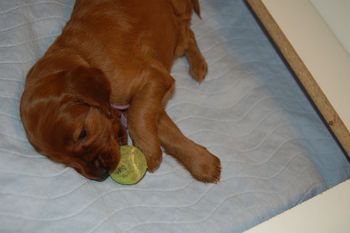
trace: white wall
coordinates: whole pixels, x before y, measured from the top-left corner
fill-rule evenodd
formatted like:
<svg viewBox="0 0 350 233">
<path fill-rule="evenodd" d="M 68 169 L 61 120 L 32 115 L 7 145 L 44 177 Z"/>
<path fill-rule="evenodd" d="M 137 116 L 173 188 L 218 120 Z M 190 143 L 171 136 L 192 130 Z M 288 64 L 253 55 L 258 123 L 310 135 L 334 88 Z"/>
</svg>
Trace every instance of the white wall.
<svg viewBox="0 0 350 233">
<path fill-rule="evenodd" d="M 337 38 L 347 51 L 349 56 L 350 54 L 350 0 L 310 0 L 319 13 L 323 18 L 334 33 Z"/>
<path fill-rule="evenodd" d="M 344 34 L 337 32 L 342 37 L 348 35 L 346 31 L 350 30 L 349 22 L 350 11 L 344 12 L 346 18 L 344 22 L 342 13 L 338 13 L 339 8 L 343 8 L 343 6 L 338 6 L 328 7 L 343 1 L 345 7 L 349 6 L 350 0 L 261 0 L 286 36 L 318 84 L 329 100 L 349 131 L 350 130 L 350 55 L 344 47 L 333 31 L 322 17 L 320 12 L 328 16 L 330 24 L 335 25 L 333 30 L 338 31 L 345 29 Z M 345 39 L 347 46 L 350 41 L 349 39 Z M 328 13 L 328 8 L 332 9 L 332 13 Z M 337 16 L 335 21 L 332 15 Z M 316 8 L 312 2 L 319 7 Z"/>
</svg>

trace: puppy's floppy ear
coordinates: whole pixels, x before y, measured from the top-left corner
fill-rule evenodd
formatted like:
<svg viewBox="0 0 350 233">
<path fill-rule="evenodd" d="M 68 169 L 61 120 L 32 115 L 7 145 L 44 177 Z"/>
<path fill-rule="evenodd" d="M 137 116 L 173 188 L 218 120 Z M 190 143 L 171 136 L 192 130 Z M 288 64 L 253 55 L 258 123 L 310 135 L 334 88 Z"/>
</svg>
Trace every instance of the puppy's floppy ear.
<svg viewBox="0 0 350 233">
<path fill-rule="evenodd" d="M 79 101 L 80 101 L 89 105 L 97 108 L 103 111 L 107 116 L 111 116 L 110 96 L 111 92 L 111 88 L 109 82 L 101 70 L 95 68 L 91 68 L 80 66 L 66 73 L 66 78 L 68 78 L 68 85 L 67 89 L 68 93 Z"/>
</svg>

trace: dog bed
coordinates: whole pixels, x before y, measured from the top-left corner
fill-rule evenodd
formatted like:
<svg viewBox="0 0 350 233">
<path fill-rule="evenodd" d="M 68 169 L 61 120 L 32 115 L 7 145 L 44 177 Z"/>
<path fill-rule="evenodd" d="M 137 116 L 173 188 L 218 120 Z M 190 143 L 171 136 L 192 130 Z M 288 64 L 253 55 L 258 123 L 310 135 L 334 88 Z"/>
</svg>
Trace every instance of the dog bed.
<svg viewBox="0 0 350 233">
<path fill-rule="evenodd" d="M 202 19 L 194 16 L 192 26 L 201 49 L 209 65 L 209 72 L 206 80 L 200 85 L 191 79 L 188 73 L 188 65 L 185 59 L 177 60 L 171 73 L 176 80 L 176 93 L 167 106 L 168 113 L 187 136 L 206 147 L 222 160 L 222 175 L 219 184 L 204 184 L 196 181 L 172 157 L 165 155 L 161 167 L 153 174 L 148 173 L 141 182 L 133 186 L 122 186 L 109 179 L 103 182 L 90 181 L 79 175 L 74 170 L 52 162 L 35 151 L 28 142 L 19 117 L 19 103 L 27 72 L 58 35 L 70 15 L 74 2 L 70 0 L 2 0 L 0 4 L 0 209 L 0 232 L 32 232 L 39 233 L 134 232 L 175 232 L 190 233 L 241 232 L 277 214 L 294 206 L 350 177 L 350 166 L 341 150 L 277 53 L 254 19 L 244 2 L 239 0 L 201 0 Z"/>
</svg>

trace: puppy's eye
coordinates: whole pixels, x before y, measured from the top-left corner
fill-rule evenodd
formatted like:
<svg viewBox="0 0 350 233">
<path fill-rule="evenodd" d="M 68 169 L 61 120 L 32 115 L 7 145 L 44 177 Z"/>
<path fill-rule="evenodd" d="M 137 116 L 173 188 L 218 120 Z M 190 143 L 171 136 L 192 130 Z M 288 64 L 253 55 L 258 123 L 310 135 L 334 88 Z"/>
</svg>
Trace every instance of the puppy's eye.
<svg viewBox="0 0 350 233">
<path fill-rule="evenodd" d="M 82 141 L 80 140 L 85 140 L 88 136 L 87 130 L 84 128 L 83 128 L 80 133 L 78 137 L 78 140 Z"/>
</svg>

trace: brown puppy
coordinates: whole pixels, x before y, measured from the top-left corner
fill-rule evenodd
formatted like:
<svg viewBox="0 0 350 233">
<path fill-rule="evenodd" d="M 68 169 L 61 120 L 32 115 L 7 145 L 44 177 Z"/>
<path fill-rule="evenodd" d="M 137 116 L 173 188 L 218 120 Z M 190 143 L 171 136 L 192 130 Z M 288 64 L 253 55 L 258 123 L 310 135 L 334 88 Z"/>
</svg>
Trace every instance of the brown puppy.
<svg viewBox="0 0 350 233">
<path fill-rule="evenodd" d="M 162 158 L 161 146 L 187 168 L 194 178 L 204 182 L 217 182 L 220 177 L 220 160 L 203 147 L 186 138 L 179 130 L 164 110 L 164 105 L 174 86 L 174 80 L 169 73 L 175 57 L 186 55 L 190 65 L 190 72 L 195 80 L 202 81 L 207 73 L 207 65 L 197 46 L 194 35 L 190 28 L 192 9 L 199 13 L 198 0 L 77 0 L 71 18 L 60 35 L 46 53 L 32 68 L 28 74 L 24 92 L 21 101 L 21 116 L 29 141 L 41 153 L 53 160 L 74 168 L 85 177 L 96 180 L 104 180 L 117 165 L 119 160 L 119 145 L 127 142 L 118 140 L 119 136 L 125 138 L 125 131 L 119 121 L 120 112 L 112 108 L 113 104 L 130 106 L 127 111 L 128 129 L 134 145 L 140 148 L 146 156 L 149 171 L 157 170 Z"/>
</svg>

